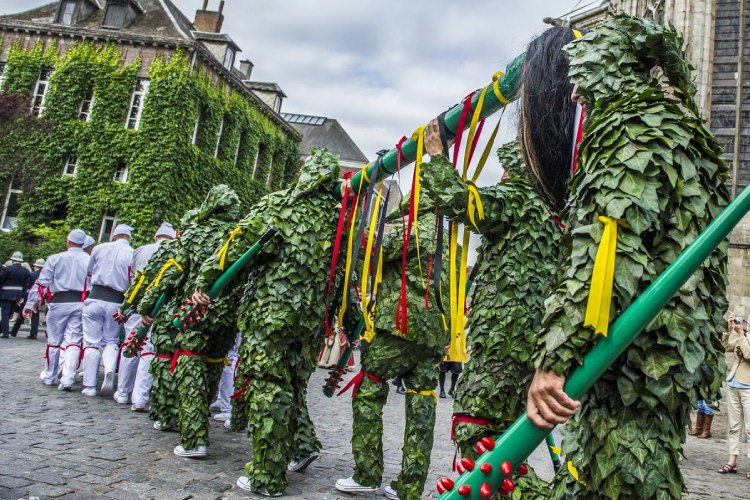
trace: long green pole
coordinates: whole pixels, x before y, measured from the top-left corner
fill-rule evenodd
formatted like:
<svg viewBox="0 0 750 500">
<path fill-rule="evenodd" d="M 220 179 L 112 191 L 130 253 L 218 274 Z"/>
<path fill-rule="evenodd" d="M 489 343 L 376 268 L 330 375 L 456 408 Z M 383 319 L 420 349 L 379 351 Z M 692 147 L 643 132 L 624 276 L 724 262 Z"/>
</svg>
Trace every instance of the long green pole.
<svg viewBox="0 0 750 500">
<path fill-rule="evenodd" d="M 564 391 L 575 400 L 580 399 L 657 315 L 666 304 L 728 235 L 750 209 L 750 189 L 744 189 L 740 195 L 724 210 L 716 218 L 635 301 L 612 325 L 606 338 L 599 339 L 596 345 L 585 356 L 582 365 L 572 371 L 566 380 Z M 479 458 L 473 471 L 465 471 L 457 480 L 454 486 L 440 496 L 441 500 L 451 499 L 484 498 L 479 489 L 486 489 L 488 484 L 494 492 L 509 475 L 504 473 L 498 465 L 507 461 L 514 469 L 524 462 L 537 446 L 544 441 L 550 430 L 536 427 L 524 413 L 497 441 L 493 450 L 483 453 Z M 483 463 L 491 464 L 491 471 L 487 474 L 479 470 Z"/>
<path fill-rule="evenodd" d="M 126 346 L 124 346 L 122 352 L 124 357 L 131 358 L 135 356 L 140 349 L 143 342 L 150 327 L 142 324 L 136 331 L 134 338 L 130 339 Z M 174 283 L 169 283 L 167 288 L 159 297 L 150 312 L 150 318 L 155 319 L 167 301 L 173 294 Z"/>
<path fill-rule="evenodd" d="M 351 178 L 351 184 L 354 192 L 366 190 L 368 184 L 367 179 L 377 182 L 397 172 L 398 166 L 398 149 L 394 147 L 382 157 L 382 162 L 378 170 L 377 178 L 373 180 L 372 175 L 374 164 L 370 165 L 367 170 L 366 180 L 360 171 Z M 521 80 L 525 54 L 521 54 L 509 63 L 504 74 L 498 81 L 498 88 L 504 99 L 511 102 L 517 98 L 521 84 Z M 492 89 L 492 81 L 486 94 L 480 116 L 485 117 L 489 116 L 506 106 L 506 102 L 500 100 Z M 410 135 L 401 147 L 401 167 L 405 167 L 416 159 L 417 143 Z M 455 133 L 459 122 L 463 107 L 463 103 L 458 103 L 445 114 L 445 125 L 450 131 Z M 472 98 L 472 110 L 476 108 L 481 93 L 476 92 Z M 471 117 L 471 112 L 467 117 L 467 124 Z"/>
</svg>

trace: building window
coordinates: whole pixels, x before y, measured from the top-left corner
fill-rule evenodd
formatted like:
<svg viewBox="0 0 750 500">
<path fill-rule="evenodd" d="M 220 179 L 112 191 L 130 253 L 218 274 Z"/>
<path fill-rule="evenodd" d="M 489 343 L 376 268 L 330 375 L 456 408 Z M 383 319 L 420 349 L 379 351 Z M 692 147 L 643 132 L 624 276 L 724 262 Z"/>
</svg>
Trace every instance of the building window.
<svg viewBox="0 0 750 500">
<path fill-rule="evenodd" d="M 218 158 L 219 152 L 219 148 L 221 143 L 221 139 L 222 139 L 225 122 L 225 117 L 222 117 L 219 130 L 217 136 L 217 141 L 214 154 L 215 158 Z"/>
<path fill-rule="evenodd" d="M 64 166 L 63 175 L 66 176 L 74 176 L 77 174 L 78 162 L 78 158 L 74 156 L 70 156 L 66 161 Z"/>
<path fill-rule="evenodd" d="M 259 144 L 256 153 L 253 170 L 253 178 L 255 179 L 257 175 L 258 170 L 261 159 L 262 153 L 265 147 L 261 144 Z"/>
<path fill-rule="evenodd" d="M 275 158 L 272 158 L 271 163 L 269 170 L 268 176 L 266 180 L 266 185 L 269 189 L 271 187 L 274 180 L 273 176 L 274 172 L 274 168 Z"/>
<path fill-rule="evenodd" d="M 13 229 L 17 226 L 17 221 L 19 209 L 19 199 L 22 191 L 17 189 L 13 189 L 13 183 L 11 180 L 6 194 L 0 227 L 4 231 L 9 231 Z"/>
<path fill-rule="evenodd" d="M 118 223 L 117 215 L 109 211 L 105 211 L 102 221 L 100 231 L 98 242 L 107 242 L 111 240 L 112 234 L 114 230 Z"/>
<path fill-rule="evenodd" d="M 91 110 L 93 105 L 94 99 L 93 89 L 91 89 L 85 95 L 80 107 L 79 112 L 79 120 L 88 122 L 90 118 Z"/>
<path fill-rule="evenodd" d="M 32 103 L 31 114 L 34 116 L 41 116 L 44 111 L 44 103 L 46 98 L 46 94 L 49 87 L 49 81 L 51 74 L 51 69 L 42 69 L 34 89 L 32 97 Z"/>
<path fill-rule="evenodd" d="M 60 6 L 56 22 L 60 24 L 67 25 L 73 25 L 74 23 L 75 13 L 78 2 L 77 0 L 63 0 Z"/>
<path fill-rule="evenodd" d="M 242 146 L 246 139 L 246 135 L 247 135 L 246 131 L 243 129 L 240 134 L 237 145 L 234 158 L 234 164 L 235 166 L 239 166 L 240 152 L 242 148 Z"/>
<path fill-rule="evenodd" d="M 102 27 L 106 28 L 119 29 L 123 28 L 126 24 L 128 19 L 128 6 L 124 3 L 119 3 L 109 2 L 106 8 L 103 18 Z"/>
<path fill-rule="evenodd" d="M 127 182 L 128 174 L 128 168 L 125 162 L 120 162 L 117 166 L 113 177 L 113 181 L 117 182 L 121 182 L 123 183 Z"/>
<path fill-rule="evenodd" d="M 277 112 L 277 113 L 281 113 L 281 108 L 282 100 L 281 96 L 277 94 L 274 98 L 273 110 Z"/>
<path fill-rule="evenodd" d="M 193 133 L 192 140 L 192 144 L 195 145 L 197 144 L 199 129 L 200 126 L 203 113 L 203 106 L 198 107 L 198 113 L 197 115 Z"/>
<path fill-rule="evenodd" d="M 4 86 L 5 80 L 6 63 L 4 62 L 0 62 L 0 91 L 2 91 Z"/>
<path fill-rule="evenodd" d="M 140 122 L 143 106 L 149 85 L 149 81 L 145 79 L 138 79 L 135 89 L 132 96 L 128 115 L 125 128 L 133 130 L 137 130 Z"/>
<path fill-rule="evenodd" d="M 235 51 L 232 47 L 227 47 L 224 58 L 223 65 L 227 70 L 231 70 L 232 69 L 235 56 Z"/>
</svg>

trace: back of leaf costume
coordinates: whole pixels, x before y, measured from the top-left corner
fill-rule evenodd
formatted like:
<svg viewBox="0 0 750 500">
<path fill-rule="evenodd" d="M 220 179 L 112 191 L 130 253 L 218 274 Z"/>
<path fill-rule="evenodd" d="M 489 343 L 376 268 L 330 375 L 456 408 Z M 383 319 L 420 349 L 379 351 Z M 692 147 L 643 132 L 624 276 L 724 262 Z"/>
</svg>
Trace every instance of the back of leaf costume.
<svg viewBox="0 0 750 500">
<path fill-rule="evenodd" d="M 570 371 L 595 341 L 594 331 L 583 324 L 595 253 L 603 232 L 598 216 L 607 216 L 619 221 L 611 316 L 618 315 L 661 273 L 727 203 L 726 170 L 718 145 L 698 115 L 691 78 L 679 35 L 671 28 L 622 15 L 608 21 L 595 32 L 565 47 L 570 57 L 570 77 L 585 100 L 587 115 L 577 170 L 571 180 L 565 220 L 572 239 L 563 281 L 548 301 L 544 324 L 546 333 L 537 360 L 542 367 L 563 374 Z M 555 496 L 567 494 L 592 498 L 680 498 L 684 487 L 678 464 L 687 418 L 698 397 L 712 399 L 721 385 L 724 360 L 718 334 L 726 307 L 726 243 L 710 257 L 638 339 L 582 400 L 583 408 L 564 429 L 563 451 L 576 467 L 587 486 L 563 472 L 557 479 Z M 651 70 L 657 66 L 664 72 L 661 80 L 653 76 Z"/>
</svg>

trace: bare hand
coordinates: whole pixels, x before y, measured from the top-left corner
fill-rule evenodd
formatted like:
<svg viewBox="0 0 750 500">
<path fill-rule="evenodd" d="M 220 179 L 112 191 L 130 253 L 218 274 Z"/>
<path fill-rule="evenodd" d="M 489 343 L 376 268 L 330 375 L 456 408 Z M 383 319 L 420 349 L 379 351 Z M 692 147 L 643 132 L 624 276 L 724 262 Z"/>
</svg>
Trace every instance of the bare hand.
<svg viewBox="0 0 750 500">
<path fill-rule="evenodd" d="M 340 189 L 342 198 L 346 197 L 351 198 L 355 196 L 350 179 L 346 179 L 341 182 Z"/>
<path fill-rule="evenodd" d="M 441 141 L 438 119 L 434 118 L 429 122 L 424 131 L 424 143 L 425 149 L 428 155 L 433 156 L 443 152 L 442 139 Z"/>
<path fill-rule="evenodd" d="M 193 302 L 199 305 L 207 305 L 211 303 L 211 298 L 200 290 L 200 289 L 196 289 L 192 297 Z"/>
<path fill-rule="evenodd" d="M 124 315 L 120 309 L 118 309 L 115 314 L 114 318 L 116 322 L 121 324 L 126 322 L 128 319 L 128 317 Z"/>
<path fill-rule="evenodd" d="M 36 302 L 33 307 L 33 313 L 36 314 L 40 311 L 39 310 L 41 304 L 40 302 Z"/>
<path fill-rule="evenodd" d="M 34 312 L 32 309 L 26 308 L 22 310 L 22 317 L 23 315 L 24 319 L 28 319 L 32 316 Z"/>
<path fill-rule="evenodd" d="M 565 378 L 557 375 L 553 371 L 545 372 L 537 369 L 530 387 L 527 402 L 527 417 L 539 428 L 552 428 L 556 425 L 565 423 L 580 409 L 581 403 L 570 398 L 563 390 Z"/>
<path fill-rule="evenodd" d="M 142 315 L 141 323 L 146 326 L 150 326 L 154 323 L 154 319 L 148 316 L 144 315 L 143 317 Z"/>
</svg>

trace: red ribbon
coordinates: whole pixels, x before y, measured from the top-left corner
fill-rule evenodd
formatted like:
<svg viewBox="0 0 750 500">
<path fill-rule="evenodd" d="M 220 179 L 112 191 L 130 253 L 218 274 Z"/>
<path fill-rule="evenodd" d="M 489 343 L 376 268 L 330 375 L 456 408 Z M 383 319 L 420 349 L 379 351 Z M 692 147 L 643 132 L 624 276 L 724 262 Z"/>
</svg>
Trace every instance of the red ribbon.
<svg viewBox="0 0 750 500">
<path fill-rule="evenodd" d="M 352 389 L 352 398 L 354 398 L 358 392 L 359 388 L 363 381 L 365 376 L 374 382 L 379 383 L 386 383 L 386 380 L 377 377 L 361 370 L 358 374 L 353 377 L 349 382 L 336 396 L 340 396 L 344 393 L 351 387 Z"/>
<path fill-rule="evenodd" d="M 234 400 L 239 398 L 245 394 L 249 380 L 250 379 L 246 377 L 243 382 L 243 384 L 239 390 L 234 394 L 230 396 L 230 400 Z"/>
<path fill-rule="evenodd" d="M 158 353 L 154 355 L 156 356 L 156 358 L 162 359 L 166 359 L 171 360 L 173 356 L 173 354 L 165 353 Z"/>
<path fill-rule="evenodd" d="M 456 425 L 460 422 L 465 423 L 476 425 L 495 425 L 497 421 L 479 417 L 475 417 L 468 415 L 457 414 L 453 414 L 452 418 L 451 435 L 451 441 L 455 441 L 454 437 L 454 433 Z"/>
<path fill-rule="evenodd" d="M 39 300 L 42 302 L 44 302 L 45 298 L 44 287 L 41 285 L 37 285 L 37 291 L 39 296 Z"/>
<path fill-rule="evenodd" d="M 177 361 L 180 356 L 191 356 L 204 357 L 208 356 L 204 353 L 196 352 L 188 350 L 185 350 L 178 348 L 175 352 L 172 358 L 172 361 L 170 365 L 170 374 L 173 374 L 176 367 Z"/>
<path fill-rule="evenodd" d="M 327 288 L 327 304 L 330 299 L 331 289 L 339 254 L 342 236 L 348 220 L 351 219 L 347 213 L 348 197 L 345 193 L 343 197 L 335 238 L 333 252 L 329 272 L 329 276 Z M 329 318 L 329 308 L 326 306 L 325 316 L 326 336 L 330 337 L 331 334 Z M 348 172 L 343 175 L 344 180 L 350 179 L 353 175 L 353 172 Z M 353 213 L 354 203 L 349 211 Z"/>
<path fill-rule="evenodd" d="M 82 347 L 81 346 L 80 351 L 78 364 L 79 368 L 84 357 L 85 351 L 87 349 L 94 349 L 99 350 L 99 348 L 98 347 L 90 346 L 84 346 L 86 347 Z"/>
<path fill-rule="evenodd" d="M 156 353 L 152 352 L 142 352 L 139 357 L 152 356 Z"/>
<path fill-rule="evenodd" d="M 60 349 L 61 347 L 61 345 L 53 345 L 47 344 L 46 347 L 44 358 L 46 361 L 48 367 L 49 365 L 49 352 L 50 348 L 55 348 Z"/>
</svg>

